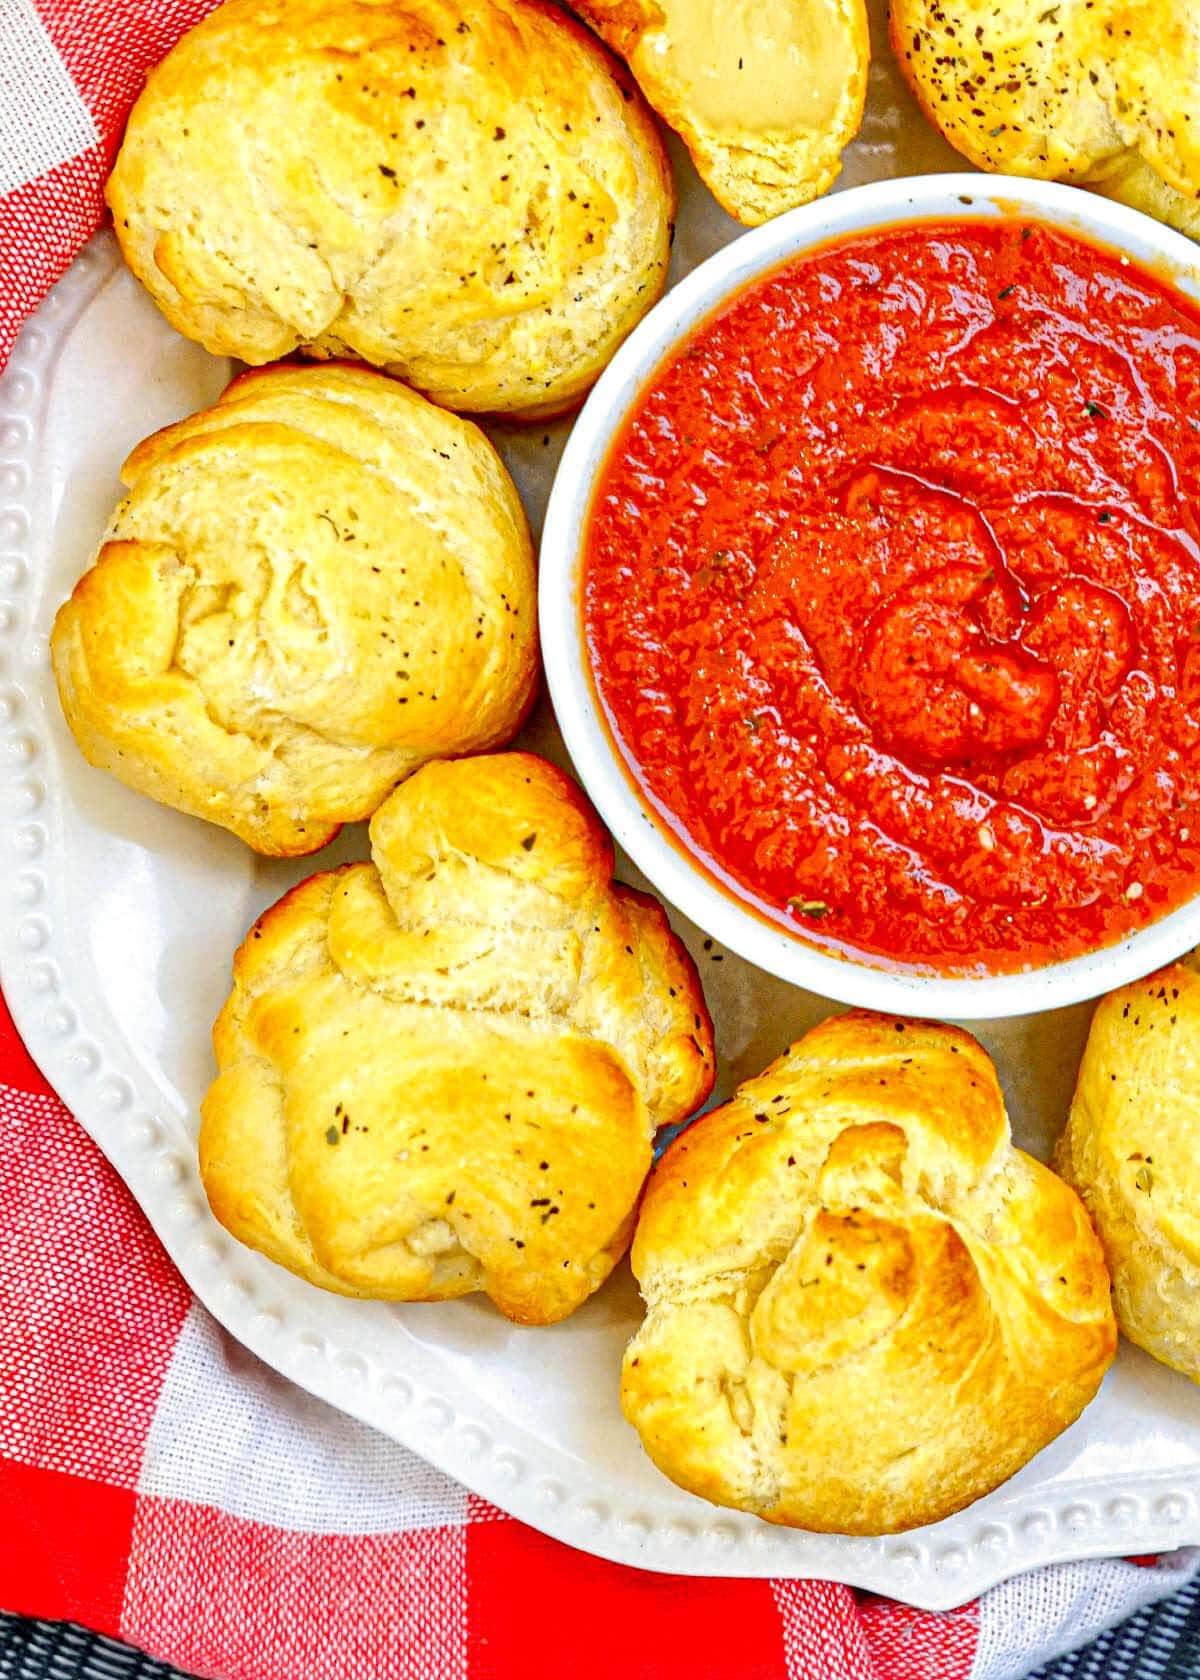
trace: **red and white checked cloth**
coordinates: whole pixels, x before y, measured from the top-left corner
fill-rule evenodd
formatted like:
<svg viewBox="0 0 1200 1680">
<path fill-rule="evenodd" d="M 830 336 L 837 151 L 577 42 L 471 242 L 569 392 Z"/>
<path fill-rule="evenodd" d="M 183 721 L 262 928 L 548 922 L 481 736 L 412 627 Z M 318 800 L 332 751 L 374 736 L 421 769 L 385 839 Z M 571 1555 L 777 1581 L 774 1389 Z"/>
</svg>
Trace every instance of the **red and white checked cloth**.
<svg viewBox="0 0 1200 1680">
<path fill-rule="evenodd" d="M 568 1668 L 574 1680 L 676 1680 L 1013 1680 L 1185 1582 L 1197 1564 L 1187 1552 L 1140 1567 L 1117 1561 L 1049 1568 L 1024 1576 L 947 1615 L 932 1615 L 825 1583 L 695 1580 L 638 1573 L 575 1553 L 505 1517 L 411 1454 L 287 1385 L 228 1338 L 191 1297 L 120 1182 L 30 1063 L 0 1001 L 0 1609 L 75 1621 L 122 1638 L 193 1673 L 252 1680 L 502 1680 Z M 101 184 L 144 72 L 213 2 L 209 0 L 0 0 L 0 367 L 23 321 L 101 221 Z"/>
</svg>

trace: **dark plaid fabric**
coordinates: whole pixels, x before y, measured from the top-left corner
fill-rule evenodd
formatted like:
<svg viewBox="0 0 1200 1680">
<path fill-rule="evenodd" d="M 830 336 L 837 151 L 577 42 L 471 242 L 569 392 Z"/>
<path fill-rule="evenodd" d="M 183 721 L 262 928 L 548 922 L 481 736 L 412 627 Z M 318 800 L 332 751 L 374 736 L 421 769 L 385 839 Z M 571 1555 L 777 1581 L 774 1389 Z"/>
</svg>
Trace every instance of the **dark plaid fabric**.
<svg viewBox="0 0 1200 1680">
<path fill-rule="evenodd" d="M 1169 1600 L 1135 1614 L 1129 1621 L 1077 1652 L 1037 1670 L 1029 1680 L 1200 1680 L 1200 1581 L 1193 1582 Z M 129 1648 L 68 1625 L 29 1621 L 0 1613 L 0 1680 L 186 1680 L 176 1671 Z"/>
<path fill-rule="evenodd" d="M 1129 1620 L 1072 1655 L 1060 1659 L 1036 1671 L 1030 1680 L 1200 1680 L 1200 1581 L 1194 1581 L 1173 1596 L 1134 1615 Z M 8 1679 L 0 1668 L 0 1680 Z"/>
</svg>

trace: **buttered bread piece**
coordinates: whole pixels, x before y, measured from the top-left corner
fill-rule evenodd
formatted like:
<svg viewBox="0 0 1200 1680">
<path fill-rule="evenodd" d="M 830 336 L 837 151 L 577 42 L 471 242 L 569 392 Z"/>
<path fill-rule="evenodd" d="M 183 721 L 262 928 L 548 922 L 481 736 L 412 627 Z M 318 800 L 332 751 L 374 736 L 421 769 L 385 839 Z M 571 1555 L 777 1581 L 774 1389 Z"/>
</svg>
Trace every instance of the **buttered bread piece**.
<svg viewBox="0 0 1200 1680">
<path fill-rule="evenodd" d="M 199 1165 L 213 1211 L 234 1235 L 315 1284 L 341 1293 L 403 1301 L 441 1300 L 481 1290 L 516 1321 L 537 1325 L 563 1318 L 600 1286 L 628 1244 L 656 1128 L 685 1117 L 706 1097 L 714 1075 L 711 1028 L 694 968 L 656 901 L 612 882 L 612 845 L 573 782 L 532 755 L 515 753 L 426 766 L 395 792 L 371 820 L 372 862 L 313 876 L 264 914 L 235 956 L 233 991 L 214 1029 L 218 1076 L 203 1104 Z"/>
<path fill-rule="evenodd" d="M 347 822 L 367 818 L 396 783 L 432 757 L 487 749 L 509 738 L 527 709 L 536 675 L 535 582 L 531 540 L 515 486 L 482 431 L 380 374 L 354 368 L 282 366 L 237 378 L 216 405 L 155 435 L 136 448 L 122 470 L 130 492 L 115 511 L 94 563 L 57 615 L 50 645 L 66 718 L 87 760 L 163 803 L 220 824 L 262 853 L 293 856 L 319 849 Z"/>
<path fill-rule="evenodd" d="M 315 357 L 355 357 L 404 379 L 452 409 L 524 415 L 561 411 L 579 398 L 664 286 L 674 205 L 671 171 L 651 116 L 623 70 L 576 21 L 543 0 L 228 0 L 183 38 L 151 75 L 132 113 L 106 193 L 125 259 L 174 326 L 207 348 L 258 365 L 299 350 Z"/>
<path fill-rule="evenodd" d="M 572 0 L 575 9 L 627 60 L 650 104 L 681 134 L 704 181 L 731 216 L 755 225 L 822 194 L 836 179 L 843 149 L 858 131 L 864 106 L 869 58 L 868 22 L 863 0 Z"/>
<path fill-rule="evenodd" d="M 1117 1322 L 1125 1336 L 1160 1360 L 1200 1382 L 1200 976 L 1194 956 L 1108 995 L 1097 1007 L 1082 1061 L 1069 1119 L 1058 1146 L 1056 1165 L 1084 1200 L 1102 1241 L 1112 1279 Z"/>
<path fill-rule="evenodd" d="M 1013 1146 L 994 1067 L 979 1043 L 957 1028 L 853 1012 L 819 1025 L 723 1107 L 697 1120 L 666 1152 L 647 1185 L 631 1257 L 648 1312 L 623 1361 L 622 1406 L 657 1466 L 685 1489 L 775 1522 L 814 1530 L 877 1535 L 939 1520 L 999 1485 L 1074 1420 L 1095 1394 L 1117 1340 L 1102 1253 L 1080 1200 L 1058 1177 Z"/>
<path fill-rule="evenodd" d="M 901 65 L 927 115 L 955 147 L 981 169 L 1082 182 L 1195 236 L 1200 230 L 1196 201 L 1200 191 L 1200 38 L 1192 0 L 1160 0 L 1151 8 L 1133 9 L 1114 0 L 1066 0 L 1049 7 L 1041 0 L 891 0 L 892 40 Z"/>
</svg>

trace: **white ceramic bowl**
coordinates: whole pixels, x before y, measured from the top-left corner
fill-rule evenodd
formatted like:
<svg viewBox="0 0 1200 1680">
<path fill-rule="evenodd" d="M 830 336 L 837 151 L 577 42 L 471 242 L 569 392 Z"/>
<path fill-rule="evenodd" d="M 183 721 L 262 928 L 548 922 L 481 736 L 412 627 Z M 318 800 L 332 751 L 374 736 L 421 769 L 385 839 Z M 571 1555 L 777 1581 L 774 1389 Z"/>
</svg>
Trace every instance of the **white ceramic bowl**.
<svg viewBox="0 0 1200 1680">
<path fill-rule="evenodd" d="M 1144 975 L 1200 942 L 1200 896 L 1116 945 L 1028 972 L 981 977 L 928 977 L 828 953 L 777 927 L 716 882 L 651 813 L 602 720 L 584 641 L 581 602 L 582 541 L 594 484 L 611 441 L 647 381 L 693 328 L 739 291 L 786 261 L 832 239 L 866 230 L 934 219 L 980 220 L 1027 216 L 1098 241 L 1151 268 L 1194 298 L 1200 298 L 1200 253 L 1192 242 L 1142 215 L 1077 188 L 1008 177 L 950 174 L 868 184 L 798 209 L 732 242 L 695 269 L 651 311 L 615 356 L 585 403 L 566 446 L 548 507 L 541 550 L 540 621 L 547 680 L 562 734 L 585 786 L 621 846 L 664 897 L 733 952 L 787 981 L 844 1002 L 896 1012 L 973 1019 L 1020 1015 L 1077 1002 Z"/>
</svg>

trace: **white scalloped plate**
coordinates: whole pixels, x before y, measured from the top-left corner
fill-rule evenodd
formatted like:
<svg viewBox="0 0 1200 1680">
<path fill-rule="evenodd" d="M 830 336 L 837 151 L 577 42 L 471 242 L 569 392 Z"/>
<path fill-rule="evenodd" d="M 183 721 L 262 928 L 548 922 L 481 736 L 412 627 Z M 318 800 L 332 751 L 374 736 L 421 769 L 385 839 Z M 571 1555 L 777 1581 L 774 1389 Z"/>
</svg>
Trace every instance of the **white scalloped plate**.
<svg viewBox="0 0 1200 1680">
<path fill-rule="evenodd" d="M 619 1355 L 639 1313 L 626 1269 L 565 1325 L 539 1331 L 512 1327 L 481 1300 L 409 1308 L 347 1301 L 311 1288 L 229 1239 L 208 1214 L 194 1159 L 197 1104 L 211 1074 L 208 1029 L 227 987 L 231 954 L 255 915 L 307 871 L 366 851 L 362 830 L 351 830 L 313 864 L 257 860 L 230 836 L 152 804 L 85 766 L 61 722 L 45 648 L 53 613 L 86 563 L 118 493 L 117 466 L 136 439 L 216 396 L 230 369 L 172 333 L 120 264 L 107 235 L 84 254 L 24 332 L 0 390 L 0 982 L 32 1056 L 125 1179 L 192 1289 L 234 1336 L 302 1387 L 398 1439 L 506 1510 L 563 1541 L 617 1561 L 692 1575 L 825 1576 L 940 1609 L 1037 1562 L 1161 1549 L 1200 1539 L 1200 1391 L 1127 1346 L 1085 1417 L 1000 1490 L 955 1518 L 910 1535 L 872 1541 L 790 1532 L 713 1508 L 673 1487 L 650 1466 L 618 1410 Z M 831 1005 L 752 969 L 676 918 L 701 967 L 722 1049 L 720 1092 L 761 1066 Z M 1000 1064 L 1018 1139 L 1042 1155 L 1065 1111 L 1087 1020 L 1084 1009 L 987 1025 L 979 1033 Z M 879 64 L 867 128 L 850 156 L 845 182 L 945 166 L 950 156 L 902 110 L 890 71 Z M 537 522 L 567 426 L 496 431 Z M 686 269 L 735 231 L 680 169 L 686 184 L 676 263 Z M 561 742 L 544 706 L 524 739 L 561 762 Z"/>
</svg>

